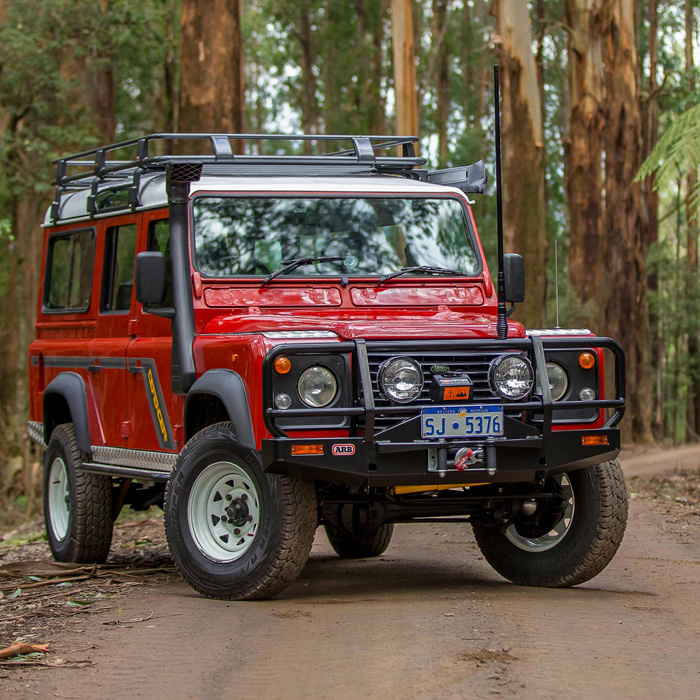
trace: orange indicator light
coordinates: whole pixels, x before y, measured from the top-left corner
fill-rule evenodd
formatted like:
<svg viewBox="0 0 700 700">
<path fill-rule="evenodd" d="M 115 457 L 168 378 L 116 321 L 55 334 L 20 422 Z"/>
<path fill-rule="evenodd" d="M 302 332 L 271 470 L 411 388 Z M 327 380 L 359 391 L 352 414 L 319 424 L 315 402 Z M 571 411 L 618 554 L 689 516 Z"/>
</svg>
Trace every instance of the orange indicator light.
<svg viewBox="0 0 700 700">
<path fill-rule="evenodd" d="M 590 435 L 586 436 L 582 436 L 582 446 L 607 446 L 609 443 L 607 435 Z"/>
<path fill-rule="evenodd" d="M 303 455 L 323 455 L 324 451 L 322 444 L 309 444 L 305 445 L 291 445 L 291 452 L 292 456 Z"/>
<path fill-rule="evenodd" d="M 579 357 L 579 364 L 583 369 L 588 370 L 594 367 L 595 363 L 595 358 L 593 354 L 589 352 L 583 352 Z"/>
<path fill-rule="evenodd" d="M 275 360 L 274 365 L 275 370 L 279 374 L 287 374 L 291 369 L 291 361 L 287 357 L 281 356 Z"/>
</svg>

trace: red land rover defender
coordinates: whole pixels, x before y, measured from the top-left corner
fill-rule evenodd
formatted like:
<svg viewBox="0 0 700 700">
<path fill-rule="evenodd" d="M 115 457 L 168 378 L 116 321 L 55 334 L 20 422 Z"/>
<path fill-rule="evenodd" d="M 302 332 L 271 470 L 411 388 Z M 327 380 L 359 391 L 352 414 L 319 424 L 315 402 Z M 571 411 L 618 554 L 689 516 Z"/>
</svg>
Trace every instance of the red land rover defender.
<svg viewBox="0 0 700 700">
<path fill-rule="evenodd" d="M 520 256 L 500 254 L 498 284 L 489 275 L 467 194 L 485 191 L 483 163 L 441 171 L 426 171 L 410 137 L 298 136 L 293 141 L 341 142 L 345 149 L 321 156 L 233 156 L 232 140 L 246 138 L 268 143 L 291 137 L 196 134 L 159 134 L 58 160 L 57 195 L 46 217 L 43 274 L 35 341 L 30 348 L 31 438 L 45 445 L 44 506 L 49 543 L 57 561 L 100 562 L 108 556 L 114 519 L 125 504 L 139 510 L 162 504 L 168 541 L 178 569 L 191 586 L 209 597 L 235 599 L 268 598 L 283 590 L 303 569 L 319 524 L 340 557 L 370 557 L 386 551 L 396 522 L 470 522 L 481 551 L 498 573 L 519 584 L 568 587 L 595 577 L 613 557 L 623 536 L 627 514 L 626 490 L 618 462 L 620 421 L 624 410 L 624 355 L 615 341 L 583 331 L 529 331 L 506 317 L 506 303 L 524 299 L 524 266 Z M 603 350 L 614 356 L 616 397 L 606 400 Z M 203 155 L 155 155 L 184 140 Z"/>
</svg>

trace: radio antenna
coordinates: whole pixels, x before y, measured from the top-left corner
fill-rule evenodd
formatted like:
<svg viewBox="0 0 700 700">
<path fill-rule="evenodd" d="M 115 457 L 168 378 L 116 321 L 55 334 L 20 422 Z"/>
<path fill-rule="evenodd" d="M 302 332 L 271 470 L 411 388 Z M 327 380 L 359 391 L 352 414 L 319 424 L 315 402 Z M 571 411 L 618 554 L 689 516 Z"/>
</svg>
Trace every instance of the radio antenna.
<svg viewBox="0 0 700 700">
<path fill-rule="evenodd" d="M 507 338 L 508 329 L 505 295 L 504 253 L 503 232 L 502 203 L 501 164 L 500 110 L 499 67 L 497 63 L 493 68 L 494 94 L 495 138 L 497 201 L 497 246 L 498 262 L 497 285 L 497 332 L 499 340 Z"/>
<path fill-rule="evenodd" d="M 555 255 L 555 295 L 556 317 L 556 328 L 559 329 L 560 328 L 559 317 L 559 290 L 558 267 L 558 242 L 556 239 L 554 243 Z"/>
</svg>

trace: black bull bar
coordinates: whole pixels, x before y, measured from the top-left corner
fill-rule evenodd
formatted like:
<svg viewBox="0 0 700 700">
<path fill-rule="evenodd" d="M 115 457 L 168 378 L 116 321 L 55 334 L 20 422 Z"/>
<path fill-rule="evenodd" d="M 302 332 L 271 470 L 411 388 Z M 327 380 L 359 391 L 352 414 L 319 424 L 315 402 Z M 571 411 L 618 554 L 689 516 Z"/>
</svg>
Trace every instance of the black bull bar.
<svg viewBox="0 0 700 700">
<path fill-rule="evenodd" d="M 613 339 L 602 337 L 532 337 L 497 340 L 498 339 L 370 341 L 363 340 L 313 343 L 285 343 L 272 348 L 263 361 L 263 414 L 266 427 L 274 438 L 261 441 L 264 471 L 349 484 L 368 484 L 373 486 L 484 483 L 534 480 L 544 475 L 592 465 L 617 457 L 620 447 L 619 424 L 625 412 L 625 361 L 623 349 Z M 421 412 L 420 405 L 375 406 L 368 351 L 411 355 L 432 351 L 473 352 L 484 351 L 525 352 L 541 377 L 546 377 L 546 351 L 607 349 L 614 356 L 615 398 L 586 401 L 553 401 L 548 382 L 541 382 L 541 396 L 530 396 L 526 401 L 500 404 L 504 412 L 504 436 L 492 438 L 415 439 Z M 274 408 L 273 367 L 276 357 L 349 353 L 352 357 L 354 406 L 282 410 Z M 342 438 L 290 438 L 277 424 L 278 418 L 313 417 L 357 417 L 361 428 Z M 559 411 L 590 409 L 613 409 L 601 428 L 552 430 L 552 414 Z M 482 448 L 485 459 L 479 464 L 464 470 L 454 469 L 454 456 L 464 446 Z M 376 415 L 407 417 L 406 421 L 380 431 L 375 430 Z M 292 445 L 323 445 L 322 454 L 292 455 Z M 428 454 L 433 455 L 438 468 L 428 470 Z M 342 456 L 333 455 L 340 442 L 343 448 Z M 587 436 L 591 444 L 582 444 Z"/>
</svg>

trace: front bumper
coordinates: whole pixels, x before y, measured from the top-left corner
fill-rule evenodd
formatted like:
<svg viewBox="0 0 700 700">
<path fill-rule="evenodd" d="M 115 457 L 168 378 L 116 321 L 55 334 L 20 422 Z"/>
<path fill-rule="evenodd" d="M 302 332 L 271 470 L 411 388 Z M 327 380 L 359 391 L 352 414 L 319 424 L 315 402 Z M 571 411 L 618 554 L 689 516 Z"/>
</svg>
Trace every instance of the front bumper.
<svg viewBox="0 0 700 700">
<path fill-rule="evenodd" d="M 620 435 L 617 427 L 624 414 L 625 396 L 624 355 L 618 343 L 607 338 L 534 338 L 499 340 L 428 341 L 434 346 L 467 351 L 485 349 L 521 350 L 528 353 L 541 376 L 546 376 L 546 350 L 603 348 L 611 351 L 615 359 L 615 399 L 605 400 L 556 402 L 556 410 L 615 409 L 602 428 L 552 430 L 553 402 L 545 381 L 542 396 L 532 397 L 525 403 L 504 404 L 504 436 L 495 438 L 420 440 L 420 418 L 414 405 L 375 408 L 365 342 L 316 344 L 290 344 L 276 347 L 266 357 L 263 375 L 266 406 L 272 406 L 271 368 L 275 358 L 283 355 L 351 352 L 356 386 L 360 387 L 353 407 L 290 412 L 267 408 L 265 412 L 266 425 L 274 438 L 262 440 L 263 469 L 267 472 L 353 485 L 377 486 L 496 483 L 534 481 L 542 476 L 594 465 L 616 458 L 620 450 Z M 362 430 L 345 438 L 290 438 L 275 424 L 276 417 L 289 417 L 292 412 L 301 415 L 345 415 L 359 418 Z M 406 415 L 407 420 L 380 432 L 374 430 L 376 413 L 387 415 Z M 455 469 L 455 455 L 463 447 L 470 447 L 480 458 L 465 469 Z M 381 345 L 410 355 L 411 344 L 390 341 Z M 315 445 L 318 454 L 293 454 L 293 447 Z"/>
</svg>

